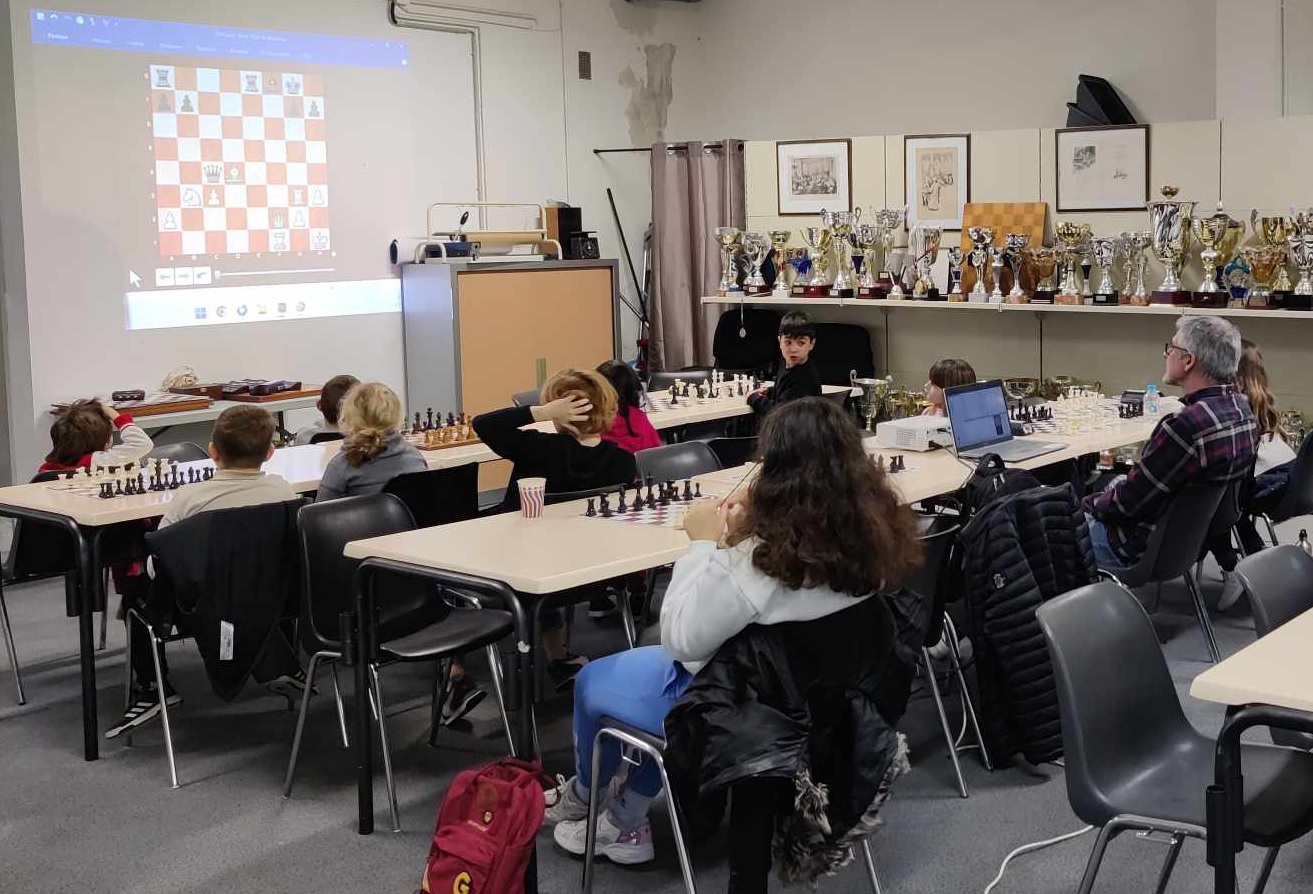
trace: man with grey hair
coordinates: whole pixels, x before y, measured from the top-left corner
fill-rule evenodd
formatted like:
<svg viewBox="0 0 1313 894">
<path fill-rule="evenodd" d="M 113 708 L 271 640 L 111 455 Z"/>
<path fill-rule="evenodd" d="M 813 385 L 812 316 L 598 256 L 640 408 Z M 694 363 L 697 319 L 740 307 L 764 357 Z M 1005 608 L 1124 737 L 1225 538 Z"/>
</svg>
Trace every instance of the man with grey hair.
<svg viewBox="0 0 1313 894">
<path fill-rule="evenodd" d="M 1183 389 L 1182 409 L 1158 422 L 1140 458 L 1127 475 L 1103 492 L 1086 497 L 1084 504 L 1098 566 L 1115 568 L 1129 566 L 1140 557 L 1156 522 L 1174 496 L 1190 484 L 1235 481 L 1250 473 L 1255 454 L 1256 425 L 1245 396 L 1233 383 L 1241 352 L 1241 333 L 1222 317 L 1186 315 L 1178 319 L 1174 338 L 1164 345 L 1164 383 Z"/>
</svg>

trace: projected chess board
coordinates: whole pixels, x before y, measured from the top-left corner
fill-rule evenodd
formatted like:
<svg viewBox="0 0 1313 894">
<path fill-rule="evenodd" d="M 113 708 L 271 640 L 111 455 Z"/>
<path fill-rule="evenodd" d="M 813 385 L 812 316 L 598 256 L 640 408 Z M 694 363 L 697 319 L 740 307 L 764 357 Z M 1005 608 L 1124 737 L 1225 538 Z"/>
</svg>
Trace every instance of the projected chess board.
<svg viewBox="0 0 1313 894">
<path fill-rule="evenodd" d="M 206 68 L 153 64 L 147 68 L 150 125 L 153 138 L 157 240 L 161 257 L 325 251 L 331 250 L 325 88 L 321 75 L 286 71 Z"/>
</svg>

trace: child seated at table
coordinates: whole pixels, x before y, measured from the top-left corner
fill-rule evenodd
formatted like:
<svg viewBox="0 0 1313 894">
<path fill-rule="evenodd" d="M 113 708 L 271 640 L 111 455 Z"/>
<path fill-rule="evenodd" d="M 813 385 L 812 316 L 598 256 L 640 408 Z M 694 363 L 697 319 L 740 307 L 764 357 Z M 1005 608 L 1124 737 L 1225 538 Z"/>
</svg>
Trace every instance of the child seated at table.
<svg viewBox="0 0 1313 894">
<path fill-rule="evenodd" d="M 950 387 L 976 383 L 977 379 L 976 373 L 970 364 L 965 360 L 949 358 L 938 361 L 931 367 L 924 389 L 929 406 L 923 411 L 923 415 L 932 416 L 947 416 L 944 396 L 944 390 Z"/>
<path fill-rule="evenodd" d="M 663 445 L 662 440 L 642 408 L 644 403 L 644 391 L 642 383 L 634 369 L 626 363 L 618 360 L 609 360 L 602 363 L 597 369 L 612 385 L 617 395 L 617 409 L 615 419 L 610 429 L 601 435 L 603 440 L 616 444 L 630 453 Z"/>
<path fill-rule="evenodd" d="M 808 315 L 800 311 L 792 311 L 782 316 L 778 330 L 778 339 L 784 367 L 771 387 L 759 389 L 748 396 L 747 402 L 756 414 L 764 415 L 776 406 L 795 399 L 822 395 L 822 388 L 818 373 L 809 361 L 810 354 L 815 347 L 816 327 Z"/>
<path fill-rule="evenodd" d="M 343 497 L 379 493 L 389 480 L 399 475 L 426 470 L 427 465 L 420 451 L 402 438 L 403 412 L 399 396 L 385 384 L 375 382 L 354 385 L 344 396 L 340 405 L 339 426 L 345 437 L 340 452 L 330 460 L 322 476 L 315 502 Z"/>
<path fill-rule="evenodd" d="M 816 620 L 845 610 L 896 585 L 917 562 L 919 554 L 915 522 L 881 471 L 865 455 L 858 431 L 838 405 L 814 398 L 794 401 L 769 414 L 759 437 L 760 472 L 744 492 L 690 506 L 683 525 L 691 542 L 688 554 L 676 561 L 661 612 L 661 645 L 638 648 L 597 659 L 582 670 L 575 683 L 574 733 L 577 776 L 559 788 L 546 819 L 557 824 L 554 840 L 570 853 L 583 854 L 589 786 L 598 785 L 605 791 L 620 762 L 619 749 L 609 745 L 602 755 L 600 778 L 590 779 L 594 738 L 604 716 L 661 735 L 664 718 L 698 672 L 725 643 L 749 626 Z M 661 787 L 656 765 L 645 763 L 634 770 L 598 820 L 597 852 L 625 865 L 650 861 L 654 855 L 647 809 Z"/>
<path fill-rule="evenodd" d="M 499 512 L 519 510 L 518 482 L 524 478 L 545 477 L 548 496 L 632 483 L 638 473 L 634 455 L 601 437 L 614 425 L 618 401 L 616 392 L 608 380 L 594 370 L 565 369 L 548 380 L 541 391 L 541 404 L 530 407 L 511 407 L 476 416 L 472 422 L 475 432 L 492 451 L 515 464 Z M 549 660 L 548 671 L 559 689 L 568 686 L 587 659 L 571 654 L 564 640 L 563 623 L 560 611 L 549 609 L 541 612 L 542 642 Z M 555 431 L 549 433 L 523 428 L 535 422 L 552 421 Z"/>
<path fill-rule="evenodd" d="M 359 383 L 358 379 L 351 375 L 344 374 L 335 376 L 326 382 L 322 388 L 316 407 L 321 415 L 320 421 L 313 425 L 298 431 L 294 441 L 294 446 L 302 446 L 311 444 L 314 437 L 319 435 L 340 433 L 338 424 L 340 405 L 343 398 L 350 389 Z"/>
<path fill-rule="evenodd" d="M 94 399 L 75 401 L 56 417 L 50 431 L 52 449 L 37 472 L 65 471 L 93 467 L 120 467 L 137 461 L 148 454 L 154 447 L 151 437 L 135 423 L 130 415 L 120 413 Z M 121 442 L 115 446 L 114 436 L 117 431 Z"/>
<path fill-rule="evenodd" d="M 245 405 L 227 408 L 217 419 L 207 451 L 217 470 L 212 480 L 190 484 L 175 492 L 159 525 L 163 528 L 204 512 L 292 501 L 298 497 L 288 482 L 280 476 L 261 472 L 261 465 L 273 456 L 274 417 L 262 407 Z M 128 634 L 132 640 L 132 669 L 136 683 L 132 700 L 120 723 L 106 732 L 107 740 L 140 726 L 160 715 L 160 705 L 151 653 L 152 639 L 142 623 L 129 623 Z M 305 690 L 306 679 L 294 650 L 280 631 L 274 631 L 252 675 L 274 694 L 285 695 Z M 155 624 L 176 620 L 174 609 L 158 591 L 148 587 L 134 599 L 136 608 Z M 166 702 L 170 707 L 182 701 L 168 680 L 168 666 L 163 647 L 158 652 Z"/>
</svg>

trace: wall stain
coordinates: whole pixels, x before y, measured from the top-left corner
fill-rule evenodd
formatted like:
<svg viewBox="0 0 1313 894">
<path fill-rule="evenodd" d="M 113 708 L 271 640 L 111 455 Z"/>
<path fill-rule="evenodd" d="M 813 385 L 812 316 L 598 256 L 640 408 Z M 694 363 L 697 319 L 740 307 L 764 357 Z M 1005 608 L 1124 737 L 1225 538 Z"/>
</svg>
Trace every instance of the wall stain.
<svg viewBox="0 0 1313 894">
<path fill-rule="evenodd" d="M 669 108 L 673 97 L 673 64 L 676 53 L 676 46 L 670 42 L 657 45 L 649 44 L 643 47 L 646 64 L 645 77 L 641 78 L 635 73 L 632 66 L 627 66 L 619 75 L 619 84 L 632 92 L 625 112 L 633 146 L 647 146 L 663 140 Z"/>
</svg>

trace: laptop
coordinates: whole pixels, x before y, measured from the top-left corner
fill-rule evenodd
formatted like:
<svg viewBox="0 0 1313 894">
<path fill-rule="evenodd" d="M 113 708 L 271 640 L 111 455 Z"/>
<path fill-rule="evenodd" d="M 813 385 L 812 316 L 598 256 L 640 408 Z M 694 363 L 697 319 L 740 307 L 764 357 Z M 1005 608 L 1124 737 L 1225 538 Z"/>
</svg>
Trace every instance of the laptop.
<svg viewBox="0 0 1313 894">
<path fill-rule="evenodd" d="M 957 456 L 976 460 L 990 453 L 998 454 L 1005 462 L 1017 462 L 1065 449 L 1067 444 L 1017 439 L 1013 437 L 1002 380 L 995 379 L 945 389 L 946 408 Z"/>
</svg>

